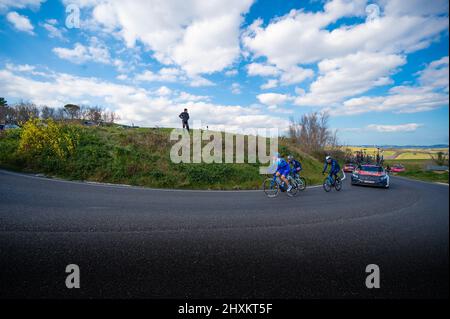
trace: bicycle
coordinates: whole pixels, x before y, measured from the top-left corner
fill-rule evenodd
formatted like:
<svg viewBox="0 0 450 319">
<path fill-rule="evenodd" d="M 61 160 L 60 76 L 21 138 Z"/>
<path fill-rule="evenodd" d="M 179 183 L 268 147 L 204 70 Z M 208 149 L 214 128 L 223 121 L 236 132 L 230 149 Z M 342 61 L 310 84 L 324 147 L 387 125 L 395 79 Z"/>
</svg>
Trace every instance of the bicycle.
<svg viewBox="0 0 450 319">
<path fill-rule="evenodd" d="M 280 190 L 287 193 L 287 195 L 292 197 L 296 195 L 299 189 L 299 185 L 298 185 L 296 180 L 289 175 L 287 178 L 292 188 L 290 191 L 287 191 L 286 187 L 282 181 L 274 174 L 275 175 L 271 178 L 267 178 L 263 183 L 263 188 L 264 192 L 269 198 L 273 198 L 279 195 Z"/>
<path fill-rule="evenodd" d="M 304 191 L 306 188 L 306 182 L 305 178 L 301 177 L 298 173 L 296 175 L 295 173 L 293 177 L 297 184 L 300 191 Z"/>
<path fill-rule="evenodd" d="M 336 190 L 336 191 L 340 191 L 342 188 L 342 179 L 338 176 L 336 175 L 334 180 L 332 176 L 328 175 L 325 179 L 323 183 L 323 187 L 326 192 L 330 192 L 333 186 Z"/>
</svg>

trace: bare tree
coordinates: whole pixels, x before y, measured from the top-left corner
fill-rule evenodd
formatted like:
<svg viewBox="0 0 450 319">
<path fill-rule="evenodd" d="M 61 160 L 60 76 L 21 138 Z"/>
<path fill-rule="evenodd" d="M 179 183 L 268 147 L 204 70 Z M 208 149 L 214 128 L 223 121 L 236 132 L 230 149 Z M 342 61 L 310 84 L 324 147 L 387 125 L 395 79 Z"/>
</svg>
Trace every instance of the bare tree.
<svg viewBox="0 0 450 319">
<path fill-rule="evenodd" d="M 22 123 L 26 122 L 32 118 L 36 118 L 39 117 L 39 112 L 40 114 L 39 108 L 34 104 L 30 102 L 22 102 L 12 105 L 12 109 L 8 117 L 9 117 L 9 122 Z"/>
<path fill-rule="evenodd" d="M 110 112 L 104 111 L 102 114 L 102 118 L 103 122 L 108 123 L 116 123 L 114 122 L 120 119 L 120 117 L 115 112 L 111 111 Z"/>
<path fill-rule="evenodd" d="M 88 107 L 85 112 L 85 118 L 90 121 L 97 123 L 99 123 L 100 122 L 102 118 L 102 114 L 104 111 L 101 107 L 97 106 L 93 107 Z"/>
<path fill-rule="evenodd" d="M 332 131 L 329 127 L 328 120 L 329 122 L 329 116 L 327 112 L 321 113 L 314 112 L 312 113 L 303 115 L 298 121 L 291 119 L 291 123 L 289 127 L 289 135 L 300 147 L 303 151 L 318 157 L 323 155 L 326 152 L 336 152 L 339 148 L 337 135 L 337 131 Z"/>
<path fill-rule="evenodd" d="M 9 106 L 8 105 L 6 100 L 2 97 L 0 97 L 0 123 L 4 123 L 6 122 L 6 118 L 8 111 Z"/>
<path fill-rule="evenodd" d="M 441 166 L 448 165 L 449 162 L 448 153 L 445 153 L 441 151 L 439 151 L 434 155 L 430 153 L 430 155 L 433 161 L 436 165 Z"/>
<path fill-rule="evenodd" d="M 41 109 L 41 118 L 45 120 L 48 119 L 55 119 L 55 109 L 47 106 L 42 106 Z"/>
</svg>

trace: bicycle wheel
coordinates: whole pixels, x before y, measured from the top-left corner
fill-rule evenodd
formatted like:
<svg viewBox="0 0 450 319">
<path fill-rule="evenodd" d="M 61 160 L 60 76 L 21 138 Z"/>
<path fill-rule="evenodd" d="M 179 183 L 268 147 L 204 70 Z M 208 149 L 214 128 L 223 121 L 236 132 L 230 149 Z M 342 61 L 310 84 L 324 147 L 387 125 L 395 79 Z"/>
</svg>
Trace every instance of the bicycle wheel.
<svg viewBox="0 0 450 319">
<path fill-rule="evenodd" d="M 296 181 L 298 185 L 298 189 L 301 191 L 305 190 L 306 188 L 306 180 L 302 177 L 300 177 L 296 179 Z"/>
<path fill-rule="evenodd" d="M 288 180 L 292 187 L 292 188 L 288 193 L 287 191 L 288 196 L 292 196 L 290 197 L 296 196 L 297 193 L 299 189 L 298 190 L 298 185 L 296 181 L 291 177 L 289 177 Z"/>
<path fill-rule="evenodd" d="M 323 187 L 326 192 L 330 192 L 331 190 L 331 188 L 332 186 L 330 181 L 329 178 L 326 178 L 323 183 Z"/>
<path fill-rule="evenodd" d="M 276 197 L 278 195 L 279 191 L 279 184 L 272 179 L 274 178 L 268 178 L 264 181 L 263 185 L 263 189 L 265 194 L 270 198 Z"/>
<path fill-rule="evenodd" d="M 342 189 L 342 183 L 340 178 L 337 178 L 335 182 L 335 188 L 338 192 L 339 191 Z"/>
</svg>

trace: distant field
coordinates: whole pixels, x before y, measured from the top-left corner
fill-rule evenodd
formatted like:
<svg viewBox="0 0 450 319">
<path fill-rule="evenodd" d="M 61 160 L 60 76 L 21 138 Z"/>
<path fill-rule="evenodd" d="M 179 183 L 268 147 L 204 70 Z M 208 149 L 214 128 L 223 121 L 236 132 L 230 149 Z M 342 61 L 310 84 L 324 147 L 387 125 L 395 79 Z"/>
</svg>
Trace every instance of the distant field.
<svg viewBox="0 0 450 319">
<path fill-rule="evenodd" d="M 406 170 L 405 172 L 396 174 L 396 175 L 409 178 L 414 179 L 425 181 L 434 182 L 449 183 L 449 172 L 440 172 L 426 171 L 425 169 L 427 165 L 435 165 L 432 160 L 416 159 L 407 159 L 399 160 L 386 160 L 384 165 L 388 165 L 392 166 L 396 164 L 401 164 L 405 166 Z"/>
<path fill-rule="evenodd" d="M 400 153 L 399 155 L 394 158 L 398 160 L 405 159 L 430 159 L 432 158 L 430 153 L 414 152 L 403 152 L 405 153 Z"/>
<path fill-rule="evenodd" d="M 448 153 L 449 150 L 446 148 L 428 149 L 424 148 L 404 148 L 406 149 L 398 148 L 393 148 L 389 149 L 383 149 L 383 154 L 385 159 L 408 160 L 428 160 L 432 159 L 432 155 L 436 154 L 439 152 Z M 343 149 L 348 149 L 353 152 L 360 151 L 364 151 L 370 155 L 376 155 L 378 149 L 374 147 L 362 147 L 348 146 Z"/>
</svg>

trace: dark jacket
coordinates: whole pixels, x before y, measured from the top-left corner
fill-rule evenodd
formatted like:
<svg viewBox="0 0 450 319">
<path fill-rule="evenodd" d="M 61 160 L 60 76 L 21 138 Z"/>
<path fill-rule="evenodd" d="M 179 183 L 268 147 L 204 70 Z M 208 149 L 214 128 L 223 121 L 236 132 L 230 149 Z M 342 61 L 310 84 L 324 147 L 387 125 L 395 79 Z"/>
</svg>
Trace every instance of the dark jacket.
<svg viewBox="0 0 450 319">
<path fill-rule="evenodd" d="M 294 169 L 297 170 L 302 170 L 302 166 L 300 162 L 294 159 L 294 160 L 291 161 L 291 165 L 292 164 Z"/>
<path fill-rule="evenodd" d="M 183 111 L 185 112 L 180 113 L 179 118 L 183 120 L 185 122 L 187 122 L 189 120 L 189 116 L 188 112 L 187 112 Z"/>
<path fill-rule="evenodd" d="M 323 172 L 324 174 L 329 164 L 331 167 L 330 172 L 331 173 L 335 173 L 339 171 L 340 170 L 340 166 L 336 160 L 335 159 L 331 159 L 331 163 L 330 164 L 329 163 L 325 161 Z"/>
</svg>

